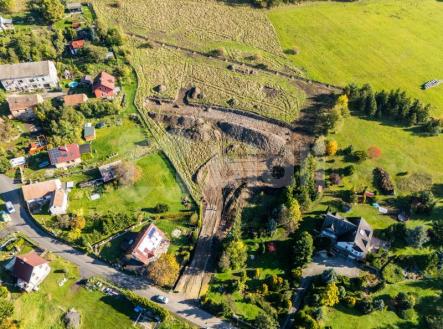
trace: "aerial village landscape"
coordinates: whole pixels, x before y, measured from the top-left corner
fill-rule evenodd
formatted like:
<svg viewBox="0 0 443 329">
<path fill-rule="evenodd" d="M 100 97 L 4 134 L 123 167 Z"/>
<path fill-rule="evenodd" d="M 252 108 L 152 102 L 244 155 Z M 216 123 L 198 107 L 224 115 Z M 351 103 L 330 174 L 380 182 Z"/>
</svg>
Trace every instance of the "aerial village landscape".
<svg viewBox="0 0 443 329">
<path fill-rule="evenodd" d="M 43 0 L 0 0 L 0 329 L 105 329 L 120 328 L 167 329 L 215 328 L 292 329 L 443 329 L 443 88 L 443 2 L 438 0 L 355 0 L 344 1 L 278 0 Z"/>
</svg>

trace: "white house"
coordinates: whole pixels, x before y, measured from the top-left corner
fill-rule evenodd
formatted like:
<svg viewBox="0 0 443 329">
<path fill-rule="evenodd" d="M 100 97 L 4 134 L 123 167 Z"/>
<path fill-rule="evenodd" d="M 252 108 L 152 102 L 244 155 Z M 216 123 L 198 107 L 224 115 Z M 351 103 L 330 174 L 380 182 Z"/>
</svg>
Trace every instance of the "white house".
<svg viewBox="0 0 443 329">
<path fill-rule="evenodd" d="M 169 241 L 166 237 L 164 233 L 160 230 L 153 224 L 151 224 L 145 229 L 140 232 L 132 247 L 130 248 L 129 253 L 132 258 L 146 265 L 147 264 L 158 258 L 161 254 L 166 253 L 169 246 Z"/>
<path fill-rule="evenodd" d="M 54 191 L 54 195 L 51 201 L 51 205 L 49 209 L 50 213 L 53 215 L 59 215 L 66 214 L 68 206 L 68 196 L 65 190 L 61 189 Z"/>
<path fill-rule="evenodd" d="M 13 276 L 17 277 L 17 286 L 22 289 L 28 292 L 35 290 L 37 290 L 40 285 L 50 273 L 50 267 L 47 261 L 34 252 L 31 252 L 25 255 L 17 256 L 13 259 L 12 272 Z"/>
<path fill-rule="evenodd" d="M 44 89 L 49 90 L 58 86 L 58 80 L 56 67 L 52 61 L 43 61 L 41 62 L 33 62 L 14 64 L 10 64 L 0 65 L 0 80 L 3 86 L 7 91 L 12 92 L 19 91 L 26 92 Z"/>
<path fill-rule="evenodd" d="M 28 206 L 32 207 L 34 204 L 50 202 L 50 206 L 49 210 L 52 215 L 59 215 L 67 213 L 68 203 L 68 197 L 67 192 L 63 189 L 61 181 L 59 179 L 55 179 L 49 181 L 41 182 L 28 185 L 24 185 L 22 188 L 24 198 L 28 205 Z"/>
</svg>

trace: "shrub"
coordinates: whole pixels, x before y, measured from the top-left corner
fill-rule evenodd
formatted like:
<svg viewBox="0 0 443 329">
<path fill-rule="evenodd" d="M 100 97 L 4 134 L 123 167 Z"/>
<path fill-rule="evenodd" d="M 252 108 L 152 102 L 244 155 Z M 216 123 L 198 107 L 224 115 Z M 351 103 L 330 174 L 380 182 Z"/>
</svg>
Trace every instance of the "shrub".
<svg viewBox="0 0 443 329">
<path fill-rule="evenodd" d="M 413 308 L 415 305 L 415 298 L 412 294 L 408 293 L 401 292 L 395 297 L 395 301 L 396 307 L 398 310 L 405 310 Z"/>
<path fill-rule="evenodd" d="M 389 173 L 387 173 L 384 169 L 380 168 L 375 168 L 373 172 L 374 178 L 374 180 L 381 192 L 385 194 L 390 195 L 394 194 L 394 186 L 391 180 Z"/>
<path fill-rule="evenodd" d="M 344 299 L 345 304 L 349 307 L 352 308 L 355 306 L 357 301 L 355 297 L 351 296 L 346 296 Z"/>
<path fill-rule="evenodd" d="M 356 163 L 361 163 L 367 160 L 368 156 L 366 152 L 364 151 L 355 151 L 352 155 L 353 161 L 358 162 Z"/>
<path fill-rule="evenodd" d="M 375 299 L 373 302 L 373 306 L 374 310 L 378 311 L 382 311 L 384 309 L 385 305 L 384 301 L 382 300 L 384 299 Z"/>
<path fill-rule="evenodd" d="M 367 298 L 365 298 L 357 302 L 357 308 L 364 314 L 368 314 L 372 312 L 373 310 L 373 305 L 371 300 Z"/>
<path fill-rule="evenodd" d="M 169 206 L 167 204 L 161 203 L 159 203 L 155 206 L 154 211 L 157 213 L 164 213 L 169 211 Z"/>
<path fill-rule="evenodd" d="M 383 277 L 386 281 L 387 282 L 392 284 L 395 283 L 402 281 L 404 279 L 403 270 L 402 268 L 397 265 L 393 263 L 389 263 L 389 264 L 385 266 L 382 273 Z"/>
<path fill-rule="evenodd" d="M 416 248 L 420 248 L 426 243 L 429 241 L 429 237 L 427 231 L 427 229 L 423 226 L 418 226 L 412 229 L 408 229 L 406 232 L 406 242 L 410 245 Z"/>
<path fill-rule="evenodd" d="M 381 156 L 382 152 L 381 149 L 376 146 L 370 146 L 372 147 L 368 148 L 368 152 L 367 153 L 369 158 L 372 159 L 377 159 Z"/>
<path fill-rule="evenodd" d="M 326 144 L 326 153 L 328 156 L 332 156 L 336 154 L 338 149 L 338 143 L 334 140 L 328 140 Z"/>
</svg>

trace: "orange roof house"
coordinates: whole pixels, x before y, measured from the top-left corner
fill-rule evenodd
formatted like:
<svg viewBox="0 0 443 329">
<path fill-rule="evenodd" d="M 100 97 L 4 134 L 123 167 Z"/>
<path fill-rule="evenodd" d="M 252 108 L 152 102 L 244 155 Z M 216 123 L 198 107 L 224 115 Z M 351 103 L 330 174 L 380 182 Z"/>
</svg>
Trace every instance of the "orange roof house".
<svg viewBox="0 0 443 329">
<path fill-rule="evenodd" d="M 80 49 L 84 48 L 85 42 L 85 40 L 73 40 L 75 41 L 71 41 L 69 45 L 69 48 L 72 55 L 76 55 Z"/>
<path fill-rule="evenodd" d="M 97 98 L 109 98 L 115 96 L 115 85 L 116 81 L 115 77 L 103 71 L 95 78 L 93 85 L 93 92 Z"/>
<path fill-rule="evenodd" d="M 88 101 L 88 98 L 86 94 L 74 94 L 70 95 L 65 95 L 63 98 L 65 107 L 66 106 L 74 106 L 82 104 Z"/>
</svg>

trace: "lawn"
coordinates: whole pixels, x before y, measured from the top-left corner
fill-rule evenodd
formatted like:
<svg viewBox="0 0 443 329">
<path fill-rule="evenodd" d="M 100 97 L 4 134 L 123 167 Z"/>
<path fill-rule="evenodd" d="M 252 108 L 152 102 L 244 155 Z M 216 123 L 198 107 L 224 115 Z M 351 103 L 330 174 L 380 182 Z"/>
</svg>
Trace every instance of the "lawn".
<svg viewBox="0 0 443 329">
<path fill-rule="evenodd" d="M 441 188 L 443 181 L 442 165 L 443 161 L 443 149 L 437 146 L 443 144 L 443 136 L 431 137 L 423 137 L 415 135 L 411 132 L 402 128 L 394 127 L 381 123 L 352 116 L 346 119 L 344 127 L 337 133 L 328 137 L 337 141 L 341 150 L 352 145 L 354 150 L 365 150 L 374 145 L 381 149 L 382 155 L 377 159 L 369 159 L 360 164 L 353 164 L 356 168 L 354 176 L 344 179 L 341 185 L 348 189 L 354 187 L 358 192 L 369 186 L 372 190 L 372 172 L 375 167 L 382 167 L 389 173 L 392 179 L 397 186 L 396 195 L 408 195 L 413 192 L 414 185 L 409 183 L 414 175 L 424 173 L 432 177 L 433 191 L 441 199 L 443 195 Z M 387 217 L 379 215 L 374 209 L 368 206 L 359 208 L 353 215 L 366 215 L 376 218 L 378 229 L 386 225 L 387 221 L 380 219 Z M 325 164 L 326 168 L 342 168 L 350 164 L 346 162 L 344 156 L 339 155 L 330 160 L 334 162 Z M 441 200 L 430 217 L 414 217 L 414 219 L 429 221 L 428 220 L 441 217 L 443 209 Z M 324 205 L 328 205 L 328 200 L 324 199 Z M 334 187 L 332 191 L 342 189 Z"/>
<path fill-rule="evenodd" d="M 188 237 L 192 230 L 190 226 L 188 216 L 183 216 L 182 218 L 164 219 L 159 219 L 153 222 L 157 227 L 165 233 L 170 242 L 170 246 L 167 252 L 175 254 L 182 247 L 187 247 L 190 245 L 190 241 Z M 128 239 L 133 237 L 133 233 L 137 233 L 147 226 L 140 225 L 142 226 L 137 226 L 129 232 L 119 237 L 104 245 L 104 246 L 100 252 L 100 256 L 106 260 L 112 262 L 118 261 L 123 255 L 122 244 Z M 181 231 L 181 237 L 173 237 L 172 232 L 177 229 Z"/>
<path fill-rule="evenodd" d="M 357 311 L 340 305 L 334 308 L 327 308 L 324 314 L 323 324 L 332 328 L 349 329 L 388 328 L 422 328 L 419 317 L 424 314 L 429 313 L 434 305 L 428 301 L 437 296 L 441 293 L 442 284 L 432 280 L 424 280 L 422 281 L 404 281 L 395 285 L 388 285 L 382 290 L 375 294 L 374 297 L 380 297 L 385 300 L 388 296 L 392 297 L 396 296 L 399 292 L 412 293 L 416 296 L 417 302 L 415 309 L 418 315 L 410 321 L 404 320 L 398 317 L 396 313 L 387 309 L 383 311 L 376 311 L 368 315 L 362 315 Z"/>
<path fill-rule="evenodd" d="M 178 212 L 186 209 L 181 202 L 185 193 L 174 170 L 169 163 L 160 153 L 155 153 L 136 161 L 142 172 L 141 178 L 133 185 L 112 189 L 102 194 L 100 199 L 95 201 L 90 200 L 91 189 L 77 189 L 73 191 L 70 197 L 70 211 L 82 208 L 91 213 L 104 213 L 108 212 L 131 213 L 142 211 L 152 212 L 152 209 L 159 203 L 164 203 L 168 205 L 170 212 Z"/>
<path fill-rule="evenodd" d="M 322 81 L 342 85 L 354 82 L 361 84 L 368 82 L 378 89 L 395 89 L 400 88 L 406 90 L 409 94 L 433 105 L 435 115 L 443 115 L 443 86 L 425 91 L 420 88 L 424 82 L 434 79 L 443 79 L 443 57 L 436 54 L 443 53 L 443 42 L 439 42 L 443 33 L 443 2 L 434 0 L 363 0 L 350 3 L 334 1 L 328 2 L 312 2 L 301 6 L 283 7 L 272 10 L 268 16 L 276 29 L 283 49 L 298 49 L 299 55 L 289 55 L 294 64 L 304 69 L 310 77 Z"/>
<path fill-rule="evenodd" d="M 63 314 L 73 307 L 82 314 L 82 328 L 88 329 L 101 328 L 133 328 L 131 317 L 135 316 L 131 304 L 117 297 L 110 297 L 96 291 L 89 291 L 75 283 L 80 277 L 78 269 L 72 264 L 54 256 L 50 255 L 50 259 L 51 273 L 42 285 L 40 291 L 28 294 L 24 293 L 13 293 L 14 304 L 15 306 L 14 319 L 20 321 L 21 327 L 29 329 L 46 329 L 65 328 L 62 319 Z M 59 283 L 65 276 L 69 280 L 60 288 Z"/>
</svg>

